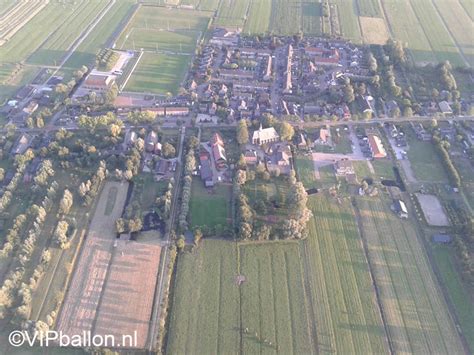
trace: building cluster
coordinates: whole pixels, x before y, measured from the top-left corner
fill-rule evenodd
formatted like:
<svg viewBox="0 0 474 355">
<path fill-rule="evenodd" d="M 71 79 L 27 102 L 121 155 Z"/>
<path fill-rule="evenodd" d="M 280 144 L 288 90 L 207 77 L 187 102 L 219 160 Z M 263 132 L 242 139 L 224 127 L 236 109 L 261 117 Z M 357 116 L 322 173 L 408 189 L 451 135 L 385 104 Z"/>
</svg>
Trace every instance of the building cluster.
<svg viewBox="0 0 474 355">
<path fill-rule="evenodd" d="M 203 182 L 206 187 L 213 187 L 216 183 L 224 181 L 229 181 L 231 178 L 228 168 L 229 168 L 225 148 L 225 144 L 223 139 L 219 133 L 214 133 L 208 142 L 201 143 L 199 153 L 199 173 Z"/>
</svg>

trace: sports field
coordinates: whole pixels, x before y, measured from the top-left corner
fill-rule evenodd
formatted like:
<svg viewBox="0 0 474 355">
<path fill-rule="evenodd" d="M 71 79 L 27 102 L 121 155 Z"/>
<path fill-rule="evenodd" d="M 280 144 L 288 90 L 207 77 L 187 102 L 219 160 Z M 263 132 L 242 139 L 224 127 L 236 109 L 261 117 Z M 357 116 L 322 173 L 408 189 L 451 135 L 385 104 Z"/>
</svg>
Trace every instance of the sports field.
<svg viewBox="0 0 474 355">
<path fill-rule="evenodd" d="M 210 13 L 191 10 L 185 10 L 170 8 L 145 6 L 141 6 L 132 19 L 127 25 L 116 42 L 116 48 L 132 50 L 167 51 L 182 53 L 193 53 L 197 41 L 206 30 L 210 19 Z"/>
<path fill-rule="evenodd" d="M 376 301 L 376 297 L 369 271 L 369 266 L 365 256 L 352 207 L 350 201 L 345 200 L 340 203 L 323 193 L 309 198 L 309 206 L 313 213 L 313 217 L 309 223 L 309 237 L 301 243 L 306 282 L 312 306 L 309 311 L 310 318 L 313 323 L 313 336 L 316 341 L 318 352 L 322 353 L 365 354 L 380 354 L 388 352 L 388 345 L 380 312 Z"/>
<path fill-rule="evenodd" d="M 446 353 L 459 354 L 463 353 L 463 348 L 453 323 L 449 315 L 447 307 L 435 279 L 424 250 L 416 231 L 409 221 L 401 221 L 390 209 L 390 200 L 383 198 L 365 198 L 359 197 L 356 202 L 360 212 L 364 238 L 368 246 L 368 252 L 379 293 L 386 324 L 394 351 L 398 353 Z"/>
<path fill-rule="evenodd" d="M 137 66 L 124 89 L 124 91 L 139 92 L 153 93 L 165 95 L 169 92 L 177 95 L 177 91 L 187 71 L 190 58 L 189 56 L 179 55 L 156 54 L 146 52 L 142 56 Z"/>
</svg>

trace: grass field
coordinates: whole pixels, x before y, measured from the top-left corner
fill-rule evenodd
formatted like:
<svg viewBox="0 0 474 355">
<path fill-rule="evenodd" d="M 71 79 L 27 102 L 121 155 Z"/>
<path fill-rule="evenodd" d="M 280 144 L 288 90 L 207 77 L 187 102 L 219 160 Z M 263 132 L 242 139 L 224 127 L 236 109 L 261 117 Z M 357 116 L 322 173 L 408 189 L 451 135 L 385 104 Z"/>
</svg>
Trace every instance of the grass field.
<svg viewBox="0 0 474 355">
<path fill-rule="evenodd" d="M 447 307 L 438 287 L 422 245 L 413 226 L 410 221 L 402 221 L 389 209 L 390 199 L 380 198 L 357 198 L 357 205 L 360 212 L 364 238 L 368 246 L 368 253 L 379 292 L 381 302 L 394 352 L 429 353 L 463 353 L 463 349 L 455 328 L 448 313 Z"/>
<path fill-rule="evenodd" d="M 176 94 L 182 80 L 183 80 L 188 68 L 190 57 L 182 55 L 169 55 L 148 53 L 144 53 L 130 79 L 124 89 L 125 91 L 140 92 L 146 92 L 166 95 L 169 92 Z"/>
<path fill-rule="evenodd" d="M 408 152 L 408 157 L 411 163 L 411 165 L 417 179 L 421 181 L 434 182 L 447 182 L 447 176 L 440 159 L 436 153 L 435 148 L 431 142 L 420 141 L 415 138 L 410 140 Z"/>
<path fill-rule="evenodd" d="M 221 0 L 215 21 L 215 25 L 226 26 L 230 26 L 243 27 L 246 19 L 247 10 L 250 4 L 250 0 Z"/>
<path fill-rule="evenodd" d="M 116 42 L 117 48 L 138 50 L 141 48 L 152 51 L 159 50 L 179 52 L 193 53 L 197 40 L 206 29 L 209 22 L 210 13 L 191 10 L 171 9 L 160 7 L 141 6 L 131 21 L 125 28 Z"/>
<path fill-rule="evenodd" d="M 375 294 L 370 277 L 368 264 L 364 254 L 353 211 L 350 202 L 346 200 L 339 204 L 326 195 L 310 196 L 309 206 L 313 213 L 313 217 L 309 223 L 309 238 L 301 243 L 301 249 L 304 256 L 305 270 L 312 307 L 310 311 L 310 317 L 314 323 L 314 335 L 319 353 L 367 354 L 369 353 L 380 354 L 388 351 L 382 320 L 377 306 Z"/>
<path fill-rule="evenodd" d="M 259 245 L 240 245 L 240 274 L 247 278 L 241 287 L 241 317 L 242 321 L 241 328 L 248 328 L 248 334 L 243 335 L 242 347 L 241 351 L 246 354 L 269 353 L 298 354 L 308 354 L 312 352 L 312 343 L 309 320 L 311 316 L 308 312 L 303 280 L 303 272 L 298 243 L 267 243 Z"/>
<path fill-rule="evenodd" d="M 202 226 L 215 227 L 216 225 L 220 225 L 224 226 L 231 223 L 230 220 L 230 216 L 231 186 L 219 184 L 211 190 L 207 189 L 203 186 L 203 182 L 199 179 L 195 178 L 192 184 L 192 194 L 190 204 L 190 210 L 191 226 L 194 227 Z"/>
<path fill-rule="evenodd" d="M 450 299 L 453 304 L 463 332 L 472 352 L 474 349 L 474 307 L 471 296 L 465 287 L 455 266 L 454 261 L 456 257 L 455 252 L 451 247 L 442 245 L 433 246 L 432 247 L 433 256 L 436 262 L 443 282 L 446 287 Z"/>
<path fill-rule="evenodd" d="M 240 310 L 239 289 L 234 279 L 237 274 L 237 252 L 235 243 L 216 240 L 205 240 L 199 249 L 193 253 L 185 253 L 178 258 L 170 319 L 166 353 L 173 354 L 238 354 L 240 347 Z"/>
</svg>

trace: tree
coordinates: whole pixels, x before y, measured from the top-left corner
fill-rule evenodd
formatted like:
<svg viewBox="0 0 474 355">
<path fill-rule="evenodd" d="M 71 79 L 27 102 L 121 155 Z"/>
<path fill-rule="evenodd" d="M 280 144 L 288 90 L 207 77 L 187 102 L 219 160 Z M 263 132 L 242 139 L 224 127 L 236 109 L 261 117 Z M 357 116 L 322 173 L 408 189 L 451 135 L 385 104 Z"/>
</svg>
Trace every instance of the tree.
<svg viewBox="0 0 474 355">
<path fill-rule="evenodd" d="M 200 229 L 196 229 L 194 232 L 194 243 L 196 246 L 199 245 L 200 240 L 202 239 L 203 235 Z"/>
<path fill-rule="evenodd" d="M 180 252 L 184 250 L 185 244 L 185 239 L 183 235 L 182 234 L 178 240 L 177 239 L 176 246 Z"/>
<path fill-rule="evenodd" d="M 237 167 L 240 169 L 241 169 L 245 170 L 247 166 L 247 164 L 245 158 L 243 154 L 241 154 L 237 163 Z"/>
<path fill-rule="evenodd" d="M 131 233 L 137 232 L 141 230 L 143 226 L 142 221 L 140 217 L 136 217 L 132 219 L 131 219 L 128 224 L 128 228 Z"/>
<path fill-rule="evenodd" d="M 413 111 L 411 107 L 409 106 L 408 106 L 404 108 L 403 115 L 405 117 L 413 117 Z"/>
<path fill-rule="evenodd" d="M 55 230 L 54 234 L 55 238 L 61 249 L 65 249 L 69 248 L 70 244 L 70 242 L 68 238 L 67 233 L 69 226 L 68 222 L 64 221 L 59 221 Z"/>
<path fill-rule="evenodd" d="M 122 218 L 120 218 L 116 220 L 115 225 L 116 230 L 118 234 L 121 234 L 125 232 L 126 228 L 126 224 L 124 219 Z"/>
<path fill-rule="evenodd" d="M 61 199 L 59 209 L 59 213 L 63 214 L 67 214 L 69 211 L 73 204 L 73 196 L 71 192 L 70 191 L 66 189 L 67 190 L 64 190 L 63 198 Z"/>
<path fill-rule="evenodd" d="M 237 142 L 242 145 L 248 143 L 249 139 L 249 134 L 247 124 L 245 120 L 240 120 L 237 126 Z"/>
<path fill-rule="evenodd" d="M 246 171 L 242 170 L 238 170 L 236 174 L 235 180 L 238 185 L 244 185 L 246 181 Z"/>
<path fill-rule="evenodd" d="M 291 140 L 293 137 L 295 132 L 293 126 L 287 122 L 282 122 L 280 126 L 280 136 L 282 140 L 284 140 L 291 141 Z"/>
<path fill-rule="evenodd" d="M 162 153 L 165 158 L 171 158 L 175 157 L 176 153 L 176 150 L 174 146 L 167 142 L 163 144 L 162 149 Z"/>
<path fill-rule="evenodd" d="M 108 128 L 109 133 L 111 137 L 117 137 L 119 136 L 121 132 L 121 126 L 115 123 L 113 124 L 111 124 Z"/>
</svg>

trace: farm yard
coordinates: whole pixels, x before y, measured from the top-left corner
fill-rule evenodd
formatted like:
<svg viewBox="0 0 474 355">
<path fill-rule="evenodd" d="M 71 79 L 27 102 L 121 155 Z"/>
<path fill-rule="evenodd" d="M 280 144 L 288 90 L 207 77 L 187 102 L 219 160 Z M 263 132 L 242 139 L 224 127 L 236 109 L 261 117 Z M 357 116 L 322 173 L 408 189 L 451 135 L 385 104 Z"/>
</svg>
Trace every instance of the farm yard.
<svg viewBox="0 0 474 355">
<path fill-rule="evenodd" d="M 463 349 L 445 302 L 435 279 L 424 250 L 416 231 L 409 221 L 401 221 L 389 208 L 390 200 L 383 198 L 375 198 L 358 197 L 357 202 L 357 208 L 360 214 L 361 225 L 364 239 L 368 249 L 368 255 L 379 294 L 380 300 L 392 346 L 395 352 L 430 353 L 434 352 L 451 353 L 463 353 Z"/>
<path fill-rule="evenodd" d="M 119 339 L 125 334 L 133 335 L 136 330 L 137 338 L 137 344 L 132 344 L 140 349 L 145 348 L 148 335 L 155 289 L 155 284 L 158 274 L 161 246 L 155 241 L 144 242 L 143 241 L 120 241 L 114 251 L 108 275 L 106 280 L 93 334 L 112 335 Z"/>
<path fill-rule="evenodd" d="M 314 215 L 309 224 L 309 237 L 301 243 L 307 291 L 312 304 L 309 313 L 313 323 L 313 332 L 318 352 L 325 353 L 375 353 L 379 354 L 388 352 L 388 345 L 381 316 L 377 304 L 376 297 L 369 271 L 369 266 L 363 250 L 354 214 L 350 201 L 344 200 L 339 204 L 332 198 L 324 194 L 309 197 L 309 206 Z"/>
<path fill-rule="evenodd" d="M 57 329 L 62 331 L 66 334 L 80 334 L 84 331 L 92 331 L 97 315 L 97 310 L 102 294 L 108 267 L 111 260 L 113 244 L 115 240 L 115 221 L 121 216 L 127 193 L 128 183 L 107 182 L 100 196 L 78 261 L 57 324 Z M 108 215 L 107 204 L 109 194 L 116 194 L 114 206 Z"/>
</svg>

